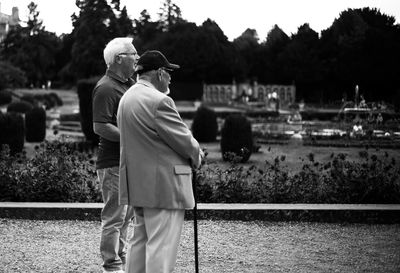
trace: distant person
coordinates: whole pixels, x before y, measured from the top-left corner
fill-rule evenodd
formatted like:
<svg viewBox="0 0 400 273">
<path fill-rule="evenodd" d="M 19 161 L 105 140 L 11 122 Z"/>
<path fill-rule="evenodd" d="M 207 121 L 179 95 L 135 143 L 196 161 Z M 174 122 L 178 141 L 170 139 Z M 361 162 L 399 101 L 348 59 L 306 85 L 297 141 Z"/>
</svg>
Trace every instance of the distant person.
<svg viewBox="0 0 400 273">
<path fill-rule="evenodd" d="M 119 130 L 117 127 L 117 110 L 119 102 L 122 96 L 135 82 L 131 79 L 134 72 L 138 57 L 137 51 L 132 43 L 132 38 L 120 37 L 112 40 L 107 44 L 104 50 L 104 58 L 107 68 L 105 75 L 98 82 L 93 91 L 93 120 L 94 132 L 99 135 L 100 139 L 96 167 L 98 178 L 101 188 L 104 206 L 101 212 L 102 228 L 101 234 L 100 249 L 103 264 L 104 272 L 122 272 L 126 261 L 126 252 L 127 228 L 134 215 L 133 208 L 125 205 L 119 205 L 118 194 L 119 182 L 120 136 Z"/>
<path fill-rule="evenodd" d="M 363 95 L 360 95 L 360 102 L 359 107 L 362 108 L 368 108 L 368 104 L 367 106 L 365 99 Z"/>
<path fill-rule="evenodd" d="M 371 111 L 368 115 L 367 121 L 369 124 L 373 124 L 375 120 L 375 119 L 372 112 Z"/>
<path fill-rule="evenodd" d="M 120 191 L 120 203 L 132 205 L 135 211 L 135 222 L 133 235 L 128 246 L 126 273 L 171 273 L 174 268 L 184 219 L 185 209 L 192 209 L 194 205 L 194 198 L 192 188 L 192 169 L 200 166 L 203 155 L 198 142 L 193 137 L 190 130 L 182 120 L 172 99 L 165 94 L 169 92 L 172 71 L 180 66 L 170 63 L 160 51 L 147 51 L 139 59 L 137 69 L 139 77 L 138 82 L 123 95 L 119 105 L 117 119 L 121 134 Z"/>
<path fill-rule="evenodd" d="M 302 117 L 299 111 L 297 110 L 293 110 L 289 115 L 287 121 L 287 123 L 291 124 L 292 123 L 301 123 L 302 119 Z"/>
<path fill-rule="evenodd" d="M 353 132 L 355 136 L 361 136 L 363 133 L 363 129 L 361 123 L 357 121 L 355 125 L 353 127 Z"/>
<path fill-rule="evenodd" d="M 378 115 L 376 119 L 376 121 L 377 125 L 381 125 L 383 122 L 383 117 L 381 113 L 378 113 Z"/>
</svg>

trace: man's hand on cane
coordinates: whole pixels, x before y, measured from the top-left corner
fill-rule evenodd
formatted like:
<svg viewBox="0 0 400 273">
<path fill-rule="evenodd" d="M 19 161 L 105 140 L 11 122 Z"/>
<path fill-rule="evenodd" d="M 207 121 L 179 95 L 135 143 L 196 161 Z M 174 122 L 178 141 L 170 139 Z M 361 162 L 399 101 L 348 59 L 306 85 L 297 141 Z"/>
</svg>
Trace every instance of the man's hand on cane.
<svg viewBox="0 0 400 273">
<path fill-rule="evenodd" d="M 208 154 L 207 150 L 206 148 L 202 148 L 201 150 L 200 148 L 200 155 L 201 159 L 200 161 L 201 163 L 198 169 L 199 169 L 206 163 L 205 161 Z"/>
<path fill-rule="evenodd" d="M 205 163 L 205 158 L 207 157 L 208 153 L 206 150 L 206 148 L 201 148 L 199 152 L 199 160 L 200 164 L 197 168 L 195 165 L 193 165 L 192 161 L 190 161 L 192 169 L 195 170 L 197 170 L 201 168 Z"/>
</svg>

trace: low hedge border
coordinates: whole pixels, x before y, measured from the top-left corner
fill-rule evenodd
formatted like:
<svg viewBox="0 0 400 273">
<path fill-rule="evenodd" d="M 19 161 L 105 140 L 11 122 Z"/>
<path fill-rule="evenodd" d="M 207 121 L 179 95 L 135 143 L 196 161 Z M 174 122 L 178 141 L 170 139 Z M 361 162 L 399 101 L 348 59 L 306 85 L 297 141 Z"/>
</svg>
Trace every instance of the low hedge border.
<svg viewBox="0 0 400 273">
<path fill-rule="evenodd" d="M 367 148 L 392 149 L 400 149 L 400 139 L 377 139 L 369 141 L 370 140 L 352 140 L 336 139 L 338 140 L 330 139 L 316 139 L 304 138 L 300 141 L 303 146 L 328 147 L 344 147 Z M 291 139 L 287 138 L 277 139 L 272 139 L 274 138 L 269 139 L 257 138 L 257 143 L 268 145 L 288 145 L 292 143 Z M 296 142 L 298 145 L 299 141 Z"/>
<path fill-rule="evenodd" d="M 200 220 L 230 220 L 253 221 L 296 221 L 317 222 L 340 223 L 357 223 L 380 224 L 396 224 L 400 223 L 400 208 L 390 210 L 380 209 L 382 210 L 344 209 L 338 210 L 312 209 L 308 210 L 290 209 L 286 209 L 286 204 L 282 204 L 283 209 L 236 209 L 212 208 L 214 209 L 198 209 L 196 217 Z M 3 206 L 0 202 L 0 218 L 39 220 L 75 220 L 100 221 L 101 203 L 96 206 L 90 203 L 86 204 L 81 207 L 66 207 L 58 206 L 53 208 L 47 207 L 17 207 Z M 193 220 L 193 210 L 187 210 L 185 216 L 186 220 Z"/>
</svg>

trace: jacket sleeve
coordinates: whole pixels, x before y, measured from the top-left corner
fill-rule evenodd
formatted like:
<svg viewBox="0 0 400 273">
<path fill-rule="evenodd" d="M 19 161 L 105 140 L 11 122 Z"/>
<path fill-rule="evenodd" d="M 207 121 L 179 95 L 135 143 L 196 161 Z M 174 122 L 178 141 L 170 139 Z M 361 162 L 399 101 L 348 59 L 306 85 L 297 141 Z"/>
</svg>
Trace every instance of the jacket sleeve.
<svg viewBox="0 0 400 273">
<path fill-rule="evenodd" d="M 155 112 L 155 118 L 156 130 L 162 140 L 164 141 L 177 153 L 188 160 L 191 165 L 196 168 L 200 166 L 201 162 L 200 153 L 200 147 L 198 142 L 192 135 L 190 130 L 182 120 L 171 97 L 166 97 L 161 100 Z"/>
</svg>

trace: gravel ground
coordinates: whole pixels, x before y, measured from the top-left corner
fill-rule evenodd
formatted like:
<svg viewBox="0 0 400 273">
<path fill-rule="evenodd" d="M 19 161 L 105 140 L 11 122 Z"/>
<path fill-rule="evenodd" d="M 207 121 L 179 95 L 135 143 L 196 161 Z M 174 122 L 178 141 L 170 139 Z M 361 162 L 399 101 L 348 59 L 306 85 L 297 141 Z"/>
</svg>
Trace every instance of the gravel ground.
<svg viewBox="0 0 400 273">
<path fill-rule="evenodd" d="M 203 221 L 199 222 L 200 273 L 239 272 L 308 272 L 400 272 L 400 225 L 333 224 L 294 222 L 251 222 L 229 221 Z M 0 272 L 101 272 L 101 261 L 98 253 L 100 222 L 78 221 L 40 221 L 0 219 Z M 186 221 L 183 232 L 175 273 L 194 272 L 193 231 L 192 221 Z"/>
</svg>

